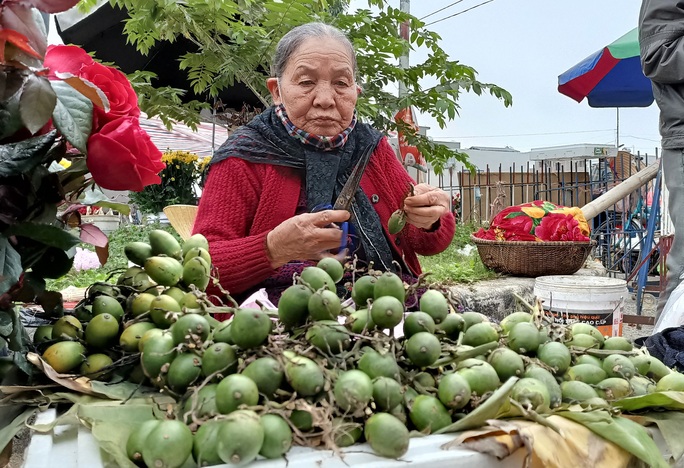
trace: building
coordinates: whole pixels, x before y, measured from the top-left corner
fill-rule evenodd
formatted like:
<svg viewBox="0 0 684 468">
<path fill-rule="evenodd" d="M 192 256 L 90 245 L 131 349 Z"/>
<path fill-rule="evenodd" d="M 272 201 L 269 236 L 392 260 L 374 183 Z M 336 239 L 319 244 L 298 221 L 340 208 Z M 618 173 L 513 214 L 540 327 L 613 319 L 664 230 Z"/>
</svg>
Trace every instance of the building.
<svg viewBox="0 0 684 468">
<path fill-rule="evenodd" d="M 462 219 L 488 220 L 494 206 L 509 206 L 541 199 L 568 206 L 582 206 L 620 181 L 630 176 L 648 163 L 648 156 L 633 155 L 626 151 L 620 151 L 612 145 L 586 143 L 549 147 L 535 148 L 527 152 L 522 152 L 510 147 L 487 147 L 477 146 L 462 148 L 459 142 L 436 140 L 456 151 L 467 154 L 470 162 L 476 169 L 472 172 L 462 163 L 454 158 L 442 174 L 436 174 L 429 164 L 427 172 L 421 172 L 411 167 L 407 169 L 414 179 L 438 186 L 450 193 L 451 202 L 460 204 Z"/>
</svg>

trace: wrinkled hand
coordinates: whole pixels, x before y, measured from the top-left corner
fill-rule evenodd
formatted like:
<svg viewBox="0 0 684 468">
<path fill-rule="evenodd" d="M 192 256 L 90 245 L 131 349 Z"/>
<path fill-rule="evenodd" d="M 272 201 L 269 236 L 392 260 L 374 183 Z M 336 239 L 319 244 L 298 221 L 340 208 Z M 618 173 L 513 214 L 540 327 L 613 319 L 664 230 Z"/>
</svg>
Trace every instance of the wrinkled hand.
<svg viewBox="0 0 684 468">
<path fill-rule="evenodd" d="M 337 227 L 335 223 L 341 223 L 350 217 L 350 212 L 343 210 L 327 210 L 313 213 L 306 213 L 295 216 L 283 222 L 267 234 L 267 248 L 272 267 L 277 268 L 292 260 L 317 260 L 330 255 L 328 251 L 338 249 L 341 243 L 342 230 Z"/>
<path fill-rule="evenodd" d="M 414 186 L 414 196 L 408 196 L 404 202 L 404 208 L 407 218 L 407 222 L 417 227 L 425 229 L 430 229 L 440 218 L 445 213 L 449 211 L 449 197 L 447 193 L 438 188 L 423 183 Z"/>
</svg>

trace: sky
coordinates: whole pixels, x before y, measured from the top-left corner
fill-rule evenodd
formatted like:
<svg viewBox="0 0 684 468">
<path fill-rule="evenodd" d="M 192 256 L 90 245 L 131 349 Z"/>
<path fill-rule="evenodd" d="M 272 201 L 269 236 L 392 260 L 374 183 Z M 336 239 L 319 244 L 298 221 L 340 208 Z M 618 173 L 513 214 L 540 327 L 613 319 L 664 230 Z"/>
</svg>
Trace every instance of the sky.
<svg viewBox="0 0 684 468">
<path fill-rule="evenodd" d="M 424 19 L 427 23 L 458 14 L 427 27 L 442 36 L 441 46 L 451 58 L 476 69 L 480 82 L 493 83 L 509 91 L 513 98 L 513 105 L 507 108 L 497 99 L 489 95 L 462 94 L 460 100 L 460 115 L 443 130 L 427 115 L 418 115 L 418 124 L 430 127 L 427 134 L 435 139 L 461 142 L 462 149 L 474 146 L 509 147 L 522 151 L 544 147 L 579 144 L 616 144 L 617 130 L 616 108 L 591 108 L 585 101 L 578 103 L 557 91 L 557 76 L 637 26 L 641 0 L 494 0 L 484 4 L 485 0 L 412 0 L 411 13 L 419 19 L 444 7 L 449 7 Z M 654 104 L 647 108 L 620 108 L 619 142 L 633 152 L 653 154 L 661 141 L 658 131 L 658 107 Z M 425 50 L 416 50 L 410 57 L 411 64 L 425 58 Z M 367 0 L 351 0 L 350 9 L 367 8 Z M 52 27 L 48 38 L 52 43 L 61 42 Z M 390 0 L 390 5 L 399 8 L 399 0 Z"/>
<path fill-rule="evenodd" d="M 478 73 L 479 81 L 499 85 L 512 94 L 514 104 L 508 109 L 497 99 L 489 95 L 462 94 L 460 115 L 444 129 L 440 129 L 435 121 L 426 115 L 418 115 L 418 124 L 429 127 L 428 137 L 460 142 L 463 149 L 473 146 L 511 147 L 524 152 L 534 148 L 585 143 L 594 144 L 616 144 L 616 108 L 590 108 L 585 99 L 580 104 L 557 91 L 558 76 L 582 60 L 620 37 L 638 25 L 641 0 L 495 0 L 474 8 L 487 0 L 462 0 L 456 4 L 425 19 L 426 24 L 457 13 L 462 13 L 427 27 L 442 37 L 442 47 L 452 59 L 474 68 Z M 658 109 L 655 103 L 647 108 L 620 108 L 619 143 L 634 152 L 653 154 L 660 143 L 658 128 Z M 411 13 L 419 19 L 452 3 L 456 0 L 412 0 Z M 351 0 L 350 8 L 368 7 L 365 0 Z M 420 49 L 409 58 L 412 64 L 422 59 Z M 390 4 L 398 9 L 400 0 L 391 0 Z"/>
</svg>

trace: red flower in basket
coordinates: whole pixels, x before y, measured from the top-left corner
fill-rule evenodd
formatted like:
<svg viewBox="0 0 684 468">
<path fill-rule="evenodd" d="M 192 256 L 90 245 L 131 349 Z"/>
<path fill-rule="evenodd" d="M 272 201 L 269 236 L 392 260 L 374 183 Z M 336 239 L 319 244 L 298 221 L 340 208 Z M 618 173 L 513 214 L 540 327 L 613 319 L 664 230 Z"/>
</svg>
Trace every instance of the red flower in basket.
<svg viewBox="0 0 684 468">
<path fill-rule="evenodd" d="M 512 234 L 518 234 L 523 236 L 527 234 L 532 234 L 534 227 L 534 219 L 522 212 L 509 213 L 508 215 L 493 225 Z"/>
<path fill-rule="evenodd" d="M 537 200 L 533 202 L 506 208 L 494 217 L 488 230 L 480 229 L 474 237 L 490 240 L 503 241 L 589 241 L 589 227 L 580 209 L 575 207 L 565 207 L 541 200 Z"/>
<path fill-rule="evenodd" d="M 589 238 L 583 234 L 578 221 L 572 214 L 556 213 L 550 213 L 543 217 L 540 224 L 535 230 L 535 234 L 541 241 L 589 241 Z"/>
</svg>

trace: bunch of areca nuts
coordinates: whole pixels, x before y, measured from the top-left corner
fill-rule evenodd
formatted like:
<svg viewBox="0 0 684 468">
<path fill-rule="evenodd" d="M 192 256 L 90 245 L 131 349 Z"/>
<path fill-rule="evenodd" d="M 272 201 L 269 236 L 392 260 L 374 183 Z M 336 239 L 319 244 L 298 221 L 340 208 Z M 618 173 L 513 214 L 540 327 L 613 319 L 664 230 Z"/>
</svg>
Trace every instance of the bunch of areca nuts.
<svg viewBox="0 0 684 468">
<path fill-rule="evenodd" d="M 484 403 L 509 379 L 516 379 L 509 397 L 524 411 L 541 415 L 569 402 L 605 407 L 627 397 L 668 390 L 684 391 L 684 377 L 621 337 L 606 338 L 595 327 L 580 322 L 569 326 L 554 324 L 538 307 L 511 313 L 497 325 L 478 312 L 458 312 L 448 292 L 429 287 L 418 299 L 415 285 L 406 285 L 396 273 L 356 270 L 354 263 L 343 264 L 331 257 L 304 269 L 283 293 L 276 309 L 240 308 L 235 302 L 219 306 L 204 293 L 213 275 L 206 239 L 197 234 L 182 244 L 164 231 L 153 231 L 148 243 L 132 243 L 125 250 L 129 260 L 137 265 L 122 273 L 115 284 L 95 283 L 72 315 L 61 318 L 43 338 L 37 333 L 37 345 L 44 347 L 43 360 L 57 371 L 108 381 L 120 375 L 143 386 L 155 387 L 176 399 L 175 409 L 163 420 L 149 420 L 128 435 L 127 454 L 133 462 L 151 467 L 179 467 L 190 460 L 203 467 L 222 463 L 245 465 L 258 458 L 282 458 L 293 445 L 336 450 L 366 441 L 380 457 L 399 458 L 407 452 L 412 431 L 423 434 L 449 432 L 455 423 Z M 346 272 L 352 297 L 346 301 L 337 292 Z M 230 312 L 228 320 L 217 321 L 213 314 Z M 416 304 L 413 311 L 407 311 L 406 303 Z M 99 322 L 110 324 L 104 333 Z"/>
</svg>

